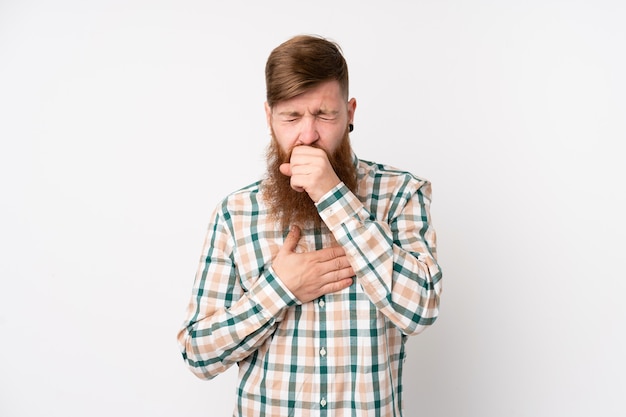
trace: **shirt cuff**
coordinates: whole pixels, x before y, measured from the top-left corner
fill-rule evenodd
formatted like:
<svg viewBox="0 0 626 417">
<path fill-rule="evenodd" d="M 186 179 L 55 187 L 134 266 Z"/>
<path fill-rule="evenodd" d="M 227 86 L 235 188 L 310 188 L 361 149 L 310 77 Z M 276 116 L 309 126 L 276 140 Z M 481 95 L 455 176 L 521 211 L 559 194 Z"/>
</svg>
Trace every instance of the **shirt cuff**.
<svg viewBox="0 0 626 417">
<path fill-rule="evenodd" d="M 261 314 L 269 320 L 275 319 L 280 322 L 283 316 L 282 311 L 293 305 L 300 304 L 299 300 L 292 293 L 282 282 L 275 273 L 271 265 L 259 279 L 258 283 L 250 289 L 248 296 L 252 300 L 261 308 Z"/>
<path fill-rule="evenodd" d="M 362 223 L 369 218 L 369 214 L 359 199 L 349 189 L 343 182 L 341 182 L 319 199 L 317 204 L 317 208 L 321 218 L 331 231 L 334 230 L 342 224 L 352 219 Z"/>
</svg>

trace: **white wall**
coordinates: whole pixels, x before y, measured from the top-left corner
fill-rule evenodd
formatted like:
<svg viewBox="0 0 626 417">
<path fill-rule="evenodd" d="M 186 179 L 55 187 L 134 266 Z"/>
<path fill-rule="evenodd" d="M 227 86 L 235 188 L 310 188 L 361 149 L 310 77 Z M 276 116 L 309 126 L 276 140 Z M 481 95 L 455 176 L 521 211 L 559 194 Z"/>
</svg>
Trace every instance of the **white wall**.
<svg viewBox="0 0 626 417">
<path fill-rule="evenodd" d="M 208 383 L 196 379 L 185 368 L 174 339 L 182 321 L 210 212 L 223 195 L 258 178 L 264 170 L 263 153 L 268 139 L 263 115 L 265 59 L 272 48 L 296 33 L 319 33 L 341 43 L 351 68 L 352 94 L 359 101 L 352 143 L 360 157 L 399 166 L 434 182 L 433 211 L 445 281 L 442 314 L 435 327 L 410 341 L 405 384 L 407 416 L 618 416 L 623 414 L 626 371 L 624 250 L 625 174 L 621 143 L 626 139 L 625 30 L 626 7 L 622 1 L 355 1 L 279 2 L 137 1 L 0 1 L 0 254 L 0 416 L 227 416 L 234 405 L 234 373 L 230 371 Z"/>
</svg>

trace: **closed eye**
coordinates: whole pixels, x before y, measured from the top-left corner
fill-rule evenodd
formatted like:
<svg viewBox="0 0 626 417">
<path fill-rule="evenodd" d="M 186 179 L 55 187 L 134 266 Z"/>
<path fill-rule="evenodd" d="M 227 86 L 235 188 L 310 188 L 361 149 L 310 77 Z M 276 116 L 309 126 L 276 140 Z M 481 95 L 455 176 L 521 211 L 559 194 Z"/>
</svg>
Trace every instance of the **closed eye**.
<svg viewBox="0 0 626 417">
<path fill-rule="evenodd" d="M 338 111 L 319 111 L 316 116 L 321 120 L 326 121 L 332 121 L 336 119 L 338 115 Z"/>
<path fill-rule="evenodd" d="M 280 121 L 284 123 L 291 123 L 296 121 L 300 119 L 302 115 L 296 112 L 283 112 L 278 114 Z"/>
</svg>

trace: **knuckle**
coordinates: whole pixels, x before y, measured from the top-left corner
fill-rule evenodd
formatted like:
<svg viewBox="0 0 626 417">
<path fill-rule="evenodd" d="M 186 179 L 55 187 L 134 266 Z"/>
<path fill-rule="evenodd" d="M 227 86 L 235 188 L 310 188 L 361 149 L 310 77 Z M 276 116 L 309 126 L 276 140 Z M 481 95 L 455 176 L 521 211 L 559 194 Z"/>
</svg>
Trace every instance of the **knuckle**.
<svg viewBox="0 0 626 417">
<path fill-rule="evenodd" d="M 335 267 L 337 271 L 341 270 L 343 266 L 340 258 L 336 258 L 335 261 Z"/>
</svg>

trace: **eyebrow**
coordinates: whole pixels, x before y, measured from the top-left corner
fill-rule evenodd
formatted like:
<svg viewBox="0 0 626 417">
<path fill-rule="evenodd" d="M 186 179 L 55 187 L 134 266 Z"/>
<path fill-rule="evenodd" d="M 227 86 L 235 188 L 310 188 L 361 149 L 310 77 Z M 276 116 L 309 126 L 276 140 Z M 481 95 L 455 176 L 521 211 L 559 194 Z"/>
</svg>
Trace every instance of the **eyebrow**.
<svg viewBox="0 0 626 417">
<path fill-rule="evenodd" d="M 334 115 L 332 116 L 339 114 L 339 111 L 337 110 L 318 109 L 316 112 L 312 113 L 314 116 L 323 115 Z M 277 113 L 278 116 L 297 117 L 303 116 L 302 115 L 302 114 L 296 111 L 285 111 Z"/>
<path fill-rule="evenodd" d="M 315 115 L 335 115 L 339 114 L 339 111 L 337 110 L 333 110 L 319 109 Z"/>
<path fill-rule="evenodd" d="M 282 116 L 295 117 L 301 116 L 301 114 L 295 111 L 285 111 L 277 113 L 278 116 Z"/>
</svg>

